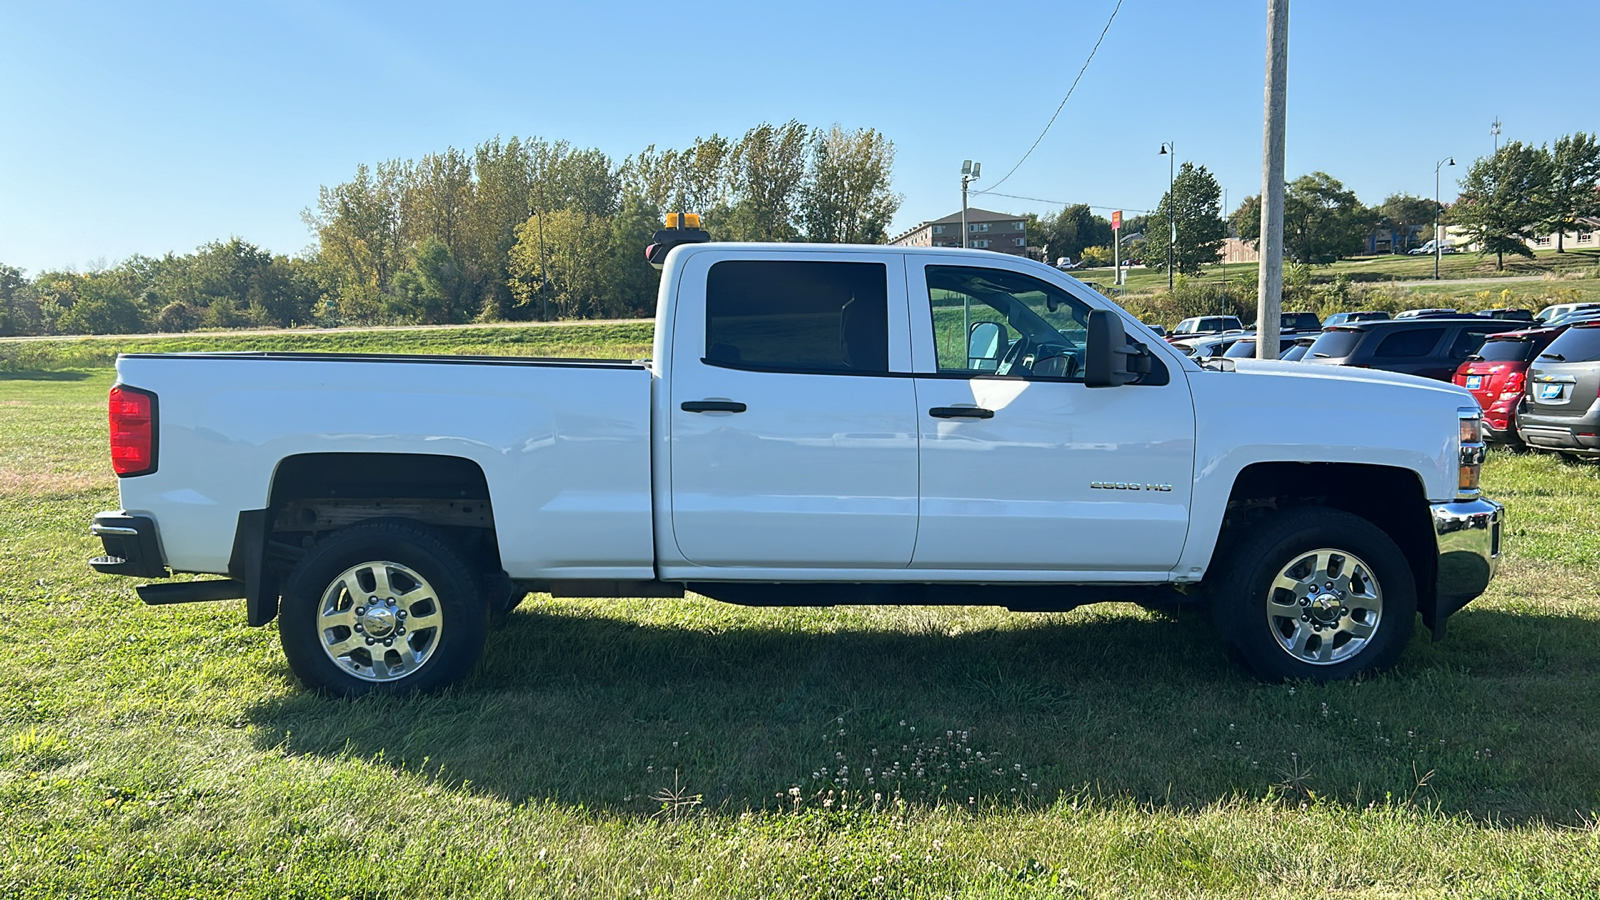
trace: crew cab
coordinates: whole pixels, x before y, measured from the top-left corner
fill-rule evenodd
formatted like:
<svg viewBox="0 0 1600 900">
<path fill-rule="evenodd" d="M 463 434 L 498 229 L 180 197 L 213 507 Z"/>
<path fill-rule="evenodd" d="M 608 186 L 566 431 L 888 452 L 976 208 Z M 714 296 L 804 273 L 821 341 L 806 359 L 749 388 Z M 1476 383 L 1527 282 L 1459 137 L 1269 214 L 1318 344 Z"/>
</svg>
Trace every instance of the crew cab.
<svg viewBox="0 0 1600 900">
<path fill-rule="evenodd" d="M 587 597 L 707 597 L 751 605 L 996 604 L 1023 611 L 1058 611 L 1097 601 L 1207 605 L 1222 635 L 1263 678 L 1339 679 L 1393 664 L 1419 615 L 1438 638 L 1448 617 L 1483 591 L 1499 563 L 1502 508 L 1477 490 L 1482 454 L 1477 403 L 1461 388 L 1387 373 L 1243 360 L 1202 368 L 1075 279 L 1039 262 L 979 251 L 868 246 L 708 243 L 692 229 L 666 229 L 652 256 L 663 265 L 650 361 L 253 352 L 120 355 L 110 402 L 112 456 L 123 508 L 94 517 L 107 552 L 90 563 L 101 572 L 149 578 L 203 572 L 226 577 L 142 585 L 147 604 L 241 598 L 251 625 L 276 621 L 291 668 L 305 685 L 340 695 L 436 689 L 470 674 L 492 621 L 530 592 Z M 1294 426 L 1307 410 L 1338 410 L 1360 427 Z"/>
</svg>

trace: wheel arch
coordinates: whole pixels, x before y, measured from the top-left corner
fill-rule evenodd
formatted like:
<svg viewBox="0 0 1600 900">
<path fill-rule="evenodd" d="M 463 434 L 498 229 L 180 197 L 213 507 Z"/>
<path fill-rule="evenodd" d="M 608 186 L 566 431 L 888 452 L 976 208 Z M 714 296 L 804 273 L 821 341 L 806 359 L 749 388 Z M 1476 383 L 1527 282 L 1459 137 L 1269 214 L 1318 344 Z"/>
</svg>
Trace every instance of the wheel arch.
<svg viewBox="0 0 1600 900">
<path fill-rule="evenodd" d="M 504 580 L 487 476 L 478 461 L 446 454 L 326 452 L 289 455 L 278 462 L 271 477 L 267 510 L 256 511 L 247 533 L 243 514 L 234 557 L 247 559 L 257 540 L 262 553 L 255 585 L 246 580 L 250 625 L 263 625 L 275 618 L 283 577 L 311 545 L 329 534 L 350 525 L 384 519 L 406 520 L 427 526 L 448 539 L 488 580 Z"/>
<path fill-rule="evenodd" d="M 1240 470 L 1230 492 L 1222 526 L 1207 572 L 1209 577 L 1228 546 L 1260 511 L 1306 505 L 1324 506 L 1362 517 L 1386 533 L 1397 544 L 1413 572 L 1418 598 L 1432 597 L 1436 581 L 1437 550 L 1424 483 L 1417 472 L 1396 466 L 1350 463 L 1260 462 Z M 1420 603 L 1426 626 L 1434 626 L 1430 619 L 1431 604 Z"/>
</svg>

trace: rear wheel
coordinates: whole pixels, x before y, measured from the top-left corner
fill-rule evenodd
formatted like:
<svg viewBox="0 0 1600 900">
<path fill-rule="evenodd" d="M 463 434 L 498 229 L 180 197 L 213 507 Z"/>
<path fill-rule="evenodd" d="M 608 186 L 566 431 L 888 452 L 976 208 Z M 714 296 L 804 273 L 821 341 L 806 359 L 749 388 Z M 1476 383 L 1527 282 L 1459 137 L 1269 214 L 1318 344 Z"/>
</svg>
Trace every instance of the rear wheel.
<svg viewBox="0 0 1600 900">
<path fill-rule="evenodd" d="M 1391 667 L 1410 638 L 1417 604 L 1414 578 L 1404 555 L 1389 536 L 1368 521 L 1345 512 L 1318 506 L 1284 510 L 1256 521 L 1223 558 L 1212 593 L 1213 615 L 1219 632 L 1261 677 L 1273 679 L 1301 678 L 1318 681 L 1338 680 Z"/>
<path fill-rule="evenodd" d="M 400 522 L 376 522 L 349 527 L 315 546 L 287 578 L 279 621 L 280 638 L 292 670 L 309 687 L 346 697 L 378 692 L 397 694 L 433 690 L 467 677 L 483 651 L 489 616 L 472 572 L 454 548 L 426 527 Z"/>
</svg>

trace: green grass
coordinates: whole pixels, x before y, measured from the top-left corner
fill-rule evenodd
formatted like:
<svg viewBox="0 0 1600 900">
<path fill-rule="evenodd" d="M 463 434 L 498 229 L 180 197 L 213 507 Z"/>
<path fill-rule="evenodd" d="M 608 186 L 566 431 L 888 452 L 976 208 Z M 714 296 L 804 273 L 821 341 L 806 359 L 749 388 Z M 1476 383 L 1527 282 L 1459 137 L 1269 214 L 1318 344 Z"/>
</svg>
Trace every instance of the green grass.
<svg viewBox="0 0 1600 900">
<path fill-rule="evenodd" d="M 481 670 L 465 685 L 431 698 L 343 702 L 304 693 L 286 669 L 274 630 L 246 628 L 240 602 L 153 608 L 138 603 L 131 580 L 92 575 L 83 562 L 99 549 L 85 528 L 92 513 L 118 503 L 105 460 L 104 405 L 108 368 L 0 374 L 0 896 L 491 897 L 610 896 L 1000 897 L 1121 896 L 1594 897 L 1600 890 L 1600 628 L 1600 469 L 1541 456 L 1491 458 L 1485 489 L 1509 504 L 1508 563 L 1488 594 L 1455 618 L 1442 644 L 1416 637 L 1395 673 L 1351 685 L 1261 685 L 1229 660 L 1204 624 L 1113 604 L 1060 615 L 1013 614 L 989 608 L 746 609 L 700 600 L 579 601 L 532 597 L 492 639 Z M 357 337 L 350 348 L 413 350 L 410 337 Z M 568 349 L 590 356 L 602 351 L 575 332 Z"/>
<path fill-rule="evenodd" d="M 1560 255 L 1551 250 L 1536 251 L 1534 259 L 1507 256 L 1504 271 L 1496 270 L 1495 257 L 1469 253 L 1446 254 L 1440 260 L 1441 279 L 1477 279 L 1537 275 L 1569 275 L 1600 266 L 1600 251 L 1570 249 Z M 1311 272 L 1313 283 L 1331 282 L 1342 274 L 1355 283 L 1380 283 L 1396 281 L 1416 281 L 1432 279 L 1434 272 L 1434 257 L 1385 254 L 1338 261 L 1330 265 L 1313 267 Z M 1254 263 L 1237 263 L 1226 266 L 1207 266 L 1197 280 L 1220 281 L 1224 274 L 1231 283 L 1237 279 L 1254 286 L 1258 276 L 1258 265 Z M 1129 269 L 1126 278 L 1126 290 L 1134 295 L 1166 289 L 1166 272 L 1156 269 Z M 1079 269 L 1071 273 L 1080 278 L 1111 285 L 1114 273 L 1111 267 Z"/>
<path fill-rule="evenodd" d="M 0 341 L 0 372 L 53 370 L 111 365 L 118 353 L 220 351 L 366 352 L 543 356 L 579 356 L 634 359 L 650 356 L 653 327 L 650 323 L 600 322 L 591 323 L 513 326 L 454 326 L 408 330 L 349 331 L 334 330 L 260 334 L 242 330 L 219 336 L 126 337 L 117 335 Z"/>
</svg>

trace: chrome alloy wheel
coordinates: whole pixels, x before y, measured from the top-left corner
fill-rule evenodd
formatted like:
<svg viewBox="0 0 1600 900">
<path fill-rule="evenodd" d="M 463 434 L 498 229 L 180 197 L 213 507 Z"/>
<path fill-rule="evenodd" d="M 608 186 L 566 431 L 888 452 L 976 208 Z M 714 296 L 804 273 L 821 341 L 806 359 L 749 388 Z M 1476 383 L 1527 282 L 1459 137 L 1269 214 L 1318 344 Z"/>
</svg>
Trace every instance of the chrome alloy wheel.
<svg viewBox="0 0 1600 900">
<path fill-rule="evenodd" d="M 1371 568 L 1359 558 L 1343 550 L 1323 548 L 1297 555 L 1281 569 L 1268 588 L 1265 609 L 1268 625 L 1280 648 L 1298 661 L 1313 665 L 1333 665 L 1353 658 L 1371 642 L 1382 620 L 1383 591 Z"/>
<path fill-rule="evenodd" d="M 409 567 L 390 561 L 367 561 L 351 567 L 334 579 L 324 592 L 318 608 L 317 626 L 323 651 L 338 666 L 359 679 L 374 682 L 393 682 L 411 675 L 427 663 L 439 645 L 443 624 L 439 601 L 433 588 L 422 576 Z"/>
</svg>

